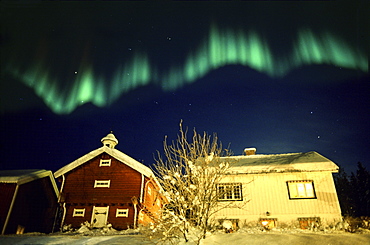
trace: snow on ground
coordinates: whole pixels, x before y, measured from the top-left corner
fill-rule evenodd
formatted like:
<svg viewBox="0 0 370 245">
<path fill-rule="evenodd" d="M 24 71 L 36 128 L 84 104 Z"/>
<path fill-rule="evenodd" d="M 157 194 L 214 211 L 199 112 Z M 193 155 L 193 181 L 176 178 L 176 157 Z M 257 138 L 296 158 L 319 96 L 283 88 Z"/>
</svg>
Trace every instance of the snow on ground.
<svg viewBox="0 0 370 245">
<path fill-rule="evenodd" d="M 313 245 L 354 245 L 359 244 L 363 245 L 370 244 L 370 231 L 364 230 L 359 233 L 350 233 L 342 231 L 324 232 L 317 232 L 298 230 L 279 230 L 264 232 L 254 229 L 242 229 L 236 232 L 228 234 L 221 232 L 217 232 L 208 235 L 206 239 L 202 240 L 201 244 L 206 245 L 223 245 L 234 244 L 241 245 L 245 244 L 252 245 L 268 244 L 279 245 L 293 244 L 298 245 L 304 245 L 308 244 Z M 141 244 L 155 244 L 139 233 L 130 231 L 132 232 L 117 232 L 104 235 L 101 233 L 87 233 L 83 234 L 75 233 L 59 233 L 48 235 L 34 233 L 19 235 L 10 235 L 0 236 L 0 244 L 22 245 L 29 244 L 73 244 L 77 245 L 82 244 L 88 245 L 101 244 L 111 244 L 109 245 L 128 244 L 132 245 Z M 185 243 L 182 239 L 177 242 L 182 245 L 192 245 L 194 242 Z"/>
</svg>

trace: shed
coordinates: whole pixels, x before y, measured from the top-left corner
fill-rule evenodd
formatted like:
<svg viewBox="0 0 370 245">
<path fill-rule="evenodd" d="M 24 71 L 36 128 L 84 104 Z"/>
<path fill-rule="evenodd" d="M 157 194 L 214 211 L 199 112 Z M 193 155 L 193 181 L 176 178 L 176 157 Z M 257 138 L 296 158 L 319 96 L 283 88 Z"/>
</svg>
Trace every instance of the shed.
<svg viewBox="0 0 370 245">
<path fill-rule="evenodd" d="M 1 234 L 10 234 L 28 232 L 37 232 L 48 233 L 52 232 L 58 205 L 57 199 L 58 195 L 58 190 L 52 172 L 47 170 L 30 169 L 24 170 L 10 170 L 0 171 L 0 224 Z"/>
</svg>

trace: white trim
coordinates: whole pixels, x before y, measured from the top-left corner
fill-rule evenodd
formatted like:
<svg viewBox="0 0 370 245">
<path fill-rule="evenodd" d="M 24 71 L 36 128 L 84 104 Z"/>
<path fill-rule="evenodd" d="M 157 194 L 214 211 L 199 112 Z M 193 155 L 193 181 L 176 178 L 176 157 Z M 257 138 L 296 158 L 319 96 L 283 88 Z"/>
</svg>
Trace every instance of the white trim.
<svg viewBox="0 0 370 245">
<path fill-rule="evenodd" d="M 134 229 L 136 229 L 137 223 L 137 206 L 138 205 L 134 204 Z"/>
<path fill-rule="evenodd" d="M 85 208 L 74 208 L 73 213 L 73 217 L 84 217 L 85 215 Z"/>
<path fill-rule="evenodd" d="M 143 203 L 144 188 L 144 176 L 145 175 L 141 174 L 141 183 L 140 198 L 140 202 Z"/>
<path fill-rule="evenodd" d="M 129 209 L 123 209 L 117 208 L 116 211 L 116 217 L 129 217 Z M 120 213 L 121 212 L 123 213 Z"/>
<path fill-rule="evenodd" d="M 94 188 L 110 188 L 110 180 L 95 180 L 94 184 Z"/>
<path fill-rule="evenodd" d="M 63 206 L 63 215 L 61 223 L 61 229 L 64 225 L 66 214 L 66 204 L 64 201 Z"/>
<path fill-rule="evenodd" d="M 54 175 L 57 178 L 63 174 L 64 174 L 70 171 L 92 159 L 102 153 L 106 153 L 132 168 L 140 173 L 141 173 L 148 177 L 154 176 L 154 175 L 151 169 L 127 155 L 123 153 L 116 149 L 108 148 L 110 147 L 103 146 L 86 154 L 67 165 L 66 165 L 55 172 Z"/>
<path fill-rule="evenodd" d="M 88 153 L 56 171 L 54 174 L 55 178 L 57 178 L 81 165 L 85 164 L 88 161 L 101 154 L 102 153 L 106 153 L 124 164 L 125 164 L 140 173 L 149 178 L 153 178 L 157 185 L 162 192 L 163 190 L 151 169 L 138 161 L 116 149 L 109 148 L 109 147 L 104 146 L 99 148 Z"/>
<path fill-rule="evenodd" d="M 111 166 L 111 159 L 100 159 L 99 167 Z"/>
</svg>

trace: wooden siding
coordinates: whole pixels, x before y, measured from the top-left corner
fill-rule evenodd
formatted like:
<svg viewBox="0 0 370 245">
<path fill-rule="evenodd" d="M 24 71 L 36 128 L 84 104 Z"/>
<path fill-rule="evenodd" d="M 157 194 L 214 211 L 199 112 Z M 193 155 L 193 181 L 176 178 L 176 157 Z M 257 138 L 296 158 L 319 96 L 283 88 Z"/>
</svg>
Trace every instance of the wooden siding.
<svg viewBox="0 0 370 245">
<path fill-rule="evenodd" d="M 24 232 L 39 232 L 48 233 L 52 232 L 53 225 L 57 207 L 57 197 L 55 193 L 49 176 L 20 185 L 18 191 L 8 225 L 5 232 L 7 234 L 16 233 L 18 225 L 25 227 Z"/>
<path fill-rule="evenodd" d="M 94 158 L 81 166 L 66 174 L 65 182 L 63 192 L 64 201 L 67 203 L 124 203 L 131 203 L 131 199 L 133 196 L 140 197 L 141 179 L 141 174 L 124 164 L 113 158 L 111 161 L 111 166 L 99 166 L 100 162 L 100 159 L 108 159 L 109 155 L 104 153 Z M 110 180 L 110 187 L 100 187 L 94 188 L 95 180 Z"/>
<path fill-rule="evenodd" d="M 9 210 L 14 194 L 16 188 L 16 184 L 12 183 L 0 183 L 0 230 L 0 235 L 4 226 L 6 218 L 8 214 Z"/>
<path fill-rule="evenodd" d="M 269 212 L 269 217 L 273 218 L 277 218 L 286 222 L 289 220 L 295 220 L 299 217 L 322 217 L 326 219 L 337 220 L 341 220 L 341 213 L 337 196 L 331 172 L 298 172 L 294 173 L 277 173 L 228 175 L 222 181 L 228 183 L 238 182 L 243 184 L 243 201 L 233 203 L 239 206 L 243 206 L 242 209 L 236 208 L 227 208 L 217 213 L 216 217 L 238 218 L 248 220 L 256 220 L 260 218 L 267 217 L 266 213 Z M 293 180 L 313 180 L 316 195 L 316 199 L 289 199 L 288 190 L 286 182 Z"/>
<path fill-rule="evenodd" d="M 109 214 L 107 222 L 112 224 L 115 229 L 126 229 L 134 225 L 135 210 L 131 198 L 136 197 L 140 202 L 141 194 L 144 200 L 137 206 L 137 211 L 136 218 L 139 219 L 139 214 L 142 208 L 146 214 L 148 210 L 151 214 L 156 213 L 158 208 L 152 203 L 156 201 L 159 187 L 155 185 L 154 181 L 147 177 L 143 179 L 143 175 L 135 170 L 106 153 L 102 153 L 89 161 L 66 174 L 65 179 L 64 187 L 61 194 L 61 201 L 66 203 L 66 212 L 64 224 L 70 224 L 74 227 L 79 227 L 81 223 L 86 221 L 91 222 L 93 206 L 102 207 L 109 206 Z M 110 187 L 94 187 L 95 180 L 110 180 Z M 85 213 L 84 217 L 73 217 L 73 210 L 76 208 L 85 208 Z M 116 217 L 117 208 L 122 209 L 129 209 L 129 213 L 128 217 Z M 111 166 L 100 166 L 100 159 L 111 159 Z M 149 186 L 151 189 L 152 195 L 147 194 Z M 145 187 L 144 193 L 141 193 L 142 184 Z"/>
<path fill-rule="evenodd" d="M 155 182 L 151 179 L 147 178 L 145 180 L 145 188 L 143 201 L 142 206 L 142 211 L 139 218 L 139 223 L 144 225 L 153 222 L 155 222 L 156 217 L 159 215 L 159 211 L 161 208 L 164 202 L 162 197 L 160 193 L 159 192 L 159 188 Z"/>
</svg>

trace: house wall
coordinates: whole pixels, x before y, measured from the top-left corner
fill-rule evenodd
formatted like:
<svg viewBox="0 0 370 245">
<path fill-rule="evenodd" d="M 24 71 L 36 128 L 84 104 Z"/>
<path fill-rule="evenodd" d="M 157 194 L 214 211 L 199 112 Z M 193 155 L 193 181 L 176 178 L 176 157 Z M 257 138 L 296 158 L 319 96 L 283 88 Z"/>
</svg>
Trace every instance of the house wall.
<svg viewBox="0 0 370 245">
<path fill-rule="evenodd" d="M 93 207 L 105 207 L 109 206 L 109 214 L 107 222 L 112 224 L 115 229 L 126 229 L 134 226 L 135 210 L 131 199 L 135 196 L 139 200 L 141 196 L 141 186 L 146 184 L 149 180 L 148 178 L 143 179 L 142 174 L 123 163 L 112 157 L 108 153 L 103 153 L 78 167 L 74 169 L 65 175 L 65 181 L 61 196 L 61 202 L 66 204 L 66 211 L 64 224 L 70 224 L 74 227 L 79 227 L 85 221 L 91 222 Z M 94 188 L 95 180 L 110 180 L 110 188 L 105 187 Z M 116 217 L 117 208 L 124 209 L 129 209 L 129 217 Z M 76 208 L 85 208 L 85 213 L 84 217 L 73 217 L 73 210 Z M 111 159 L 111 166 L 99 166 L 101 159 Z M 139 219 L 140 205 L 137 208 L 136 218 Z M 145 199 L 145 205 L 149 204 L 150 199 Z M 153 185 L 153 193 L 156 192 Z"/>
<path fill-rule="evenodd" d="M 216 219 L 228 218 L 229 219 L 238 219 L 245 223 L 253 222 L 258 222 L 260 218 L 277 218 L 278 223 L 286 223 L 297 222 L 297 218 L 310 217 L 320 217 L 322 222 L 328 224 L 341 221 L 341 212 L 331 172 L 295 172 L 293 173 L 274 173 L 229 175 L 224 177 L 222 182 L 229 183 L 242 183 L 243 187 L 243 201 L 225 202 L 220 202 L 220 205 L 225 207 L 231 203 L 234 207 L 225 208 L 216 214 Z M 316 194 L 316 199 L 289 199 L 288 189 L 286 182 L 293 180 L 313 180 Z M 270 215 L 265 215 L 268 211 Z"/>
<path fill-rule="evenodd" d="M 48 233 L 52 232 L 53 225 L 57 208 L 57 197 L 55 193 L 51 182 L 49 176 L 20 185 L 18 191 L 8 224 L 6 229 L 5 234 L 11 234 L 16 233 L 18 226 L 24 227 L 24 232 L 39 232 Z"/>
</svg>

